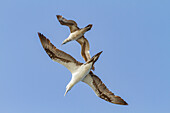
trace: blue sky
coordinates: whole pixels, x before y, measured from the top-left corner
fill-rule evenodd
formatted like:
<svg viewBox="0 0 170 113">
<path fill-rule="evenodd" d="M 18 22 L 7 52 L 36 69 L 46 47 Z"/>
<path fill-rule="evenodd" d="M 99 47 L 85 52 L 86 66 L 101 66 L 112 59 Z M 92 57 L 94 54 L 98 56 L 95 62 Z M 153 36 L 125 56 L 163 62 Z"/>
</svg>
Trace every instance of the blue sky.
<svg viewBox="0 0 170 113">
<path fill-rule="evenodd" d="M 169 113 L 170 97 L 170 31 L 170 2 L 167 0 L 116 0 L 94 1 L 88 0 L 84 1 L 76 0 L 69 1 L 61 0 L 5 0 L 0 2 L 0 49 L 1 53 L 0 58 L 0 113 L 86 113 L 145 113 Z M 96 69 L 94 73 L 99 76 L 109 89 L 116 94 L 120 96 L 130 104 L 126 106 L 115 105 L 107 102 L 97 97 L 89 86 L 81 82 L 79 83 L 64 97 L 65 88 L 71 77 L 71 73 L 63 66 L 54 62 L 47 56 L 40 43 L 37 32 L 43 33 L 58 48 L 68 53 L 81 62 L 85 62 L 80 54 L 80 47 L 78 43 L 74 41 L 62 46 L 61 45 L 62 41 L 69 35 L 69 31 L 67 27 L 60 25 L 56 18 L 56 14 L 62 14 L 65 18 L 75 20 L 78 24 L 80 28 L 84 27 L 88 24 L 94 24 L 91 30 L 84 35 L 89 40 L 90 46 L 90 52 L 92 56 L 102 50 L 104 51 L 95 65 Z"/>
</svg>

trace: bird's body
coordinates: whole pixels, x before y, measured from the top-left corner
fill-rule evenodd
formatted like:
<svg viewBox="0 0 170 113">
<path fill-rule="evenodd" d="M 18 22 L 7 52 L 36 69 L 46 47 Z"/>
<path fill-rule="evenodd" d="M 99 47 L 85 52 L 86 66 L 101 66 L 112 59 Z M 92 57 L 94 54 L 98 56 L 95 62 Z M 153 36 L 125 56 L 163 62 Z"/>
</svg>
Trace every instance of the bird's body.
<svg viewBox="0 0 170 113">
<path fill-rule="evenodd" d="M 65 43 L 69 42 L 73 40 L 76 40 L 82 37 L 85 33 L 86 32 L 91 29 L 92 25 L 90 24 L 84 28 L 76 30 L 76 31 L 70 33 L 70 36 L 69 34 L 68 38 L 65 39 L 62 44 L 67 44 Z"/>
<path fill-rule="evenodd" d="M 39 37 L 44 49 L 45 49 L 46 52 L 52 60 L 57 62 L 63 65 L 72 73 L 72 77 L 70 82 L 69 83 L 66 87 L 66 91 L 65 96 L 66 94 L 75 84 L 84 79 L 84 78 L 90 71 L 93 65 L 97 60 L 102 52 L 100 52 L 92 57 L 88 62 L 84 63 L 84 64 L 77 61 L 70 55 L 56 48 L 45 36 L 40 33 L 38 33 Z"/>
<path fill-rule="evenodd" d="M 92 66 L 92 62 L 87 64 L 82 64 L 73 74 L 72 72 L 72 76 L 71 80 L 66 87 L 66 91 L 65 96 L 66 94 L 74 85 L 80 81 L 82 81 L 85 77 L 90 71 Z"/>
<path fill-rule="evenodd" d="M 91 58 L 89 50 L 90 48 L 88 40 L 85 38 L 83 32 L 82 34 L 80 33 L 82 35 L 77 36 L 79 37 L 74 39 L 81 45 L 81 54 L 85 61 L 91 60 L 89 59 Z M 78 33 L 75 31 L 79 31 L 81 30 L 77 25 L 77 23 L 73 20 L 68 20 L 63 17 L 64 16 L 58 15 L 57 14 L 57 18 L 61 25 L 64 25 L 69 27 L 70 31 L 70 32 L 69 39 L 68 41 L 64 41 L 64 42 L 68 42 L 70 39 L 72 40 L 72 38 L 70 38 L 71 37 L 74 37 L 71 35 L 74 35 Z M 84 28 L 88 28 L 84 30 L 86 31 L 87 30 L 90 30 L 92 26 L 90 23 L 89 25 Z M 94 67 L 91 68 L 94 70 Z"/>
</svg>

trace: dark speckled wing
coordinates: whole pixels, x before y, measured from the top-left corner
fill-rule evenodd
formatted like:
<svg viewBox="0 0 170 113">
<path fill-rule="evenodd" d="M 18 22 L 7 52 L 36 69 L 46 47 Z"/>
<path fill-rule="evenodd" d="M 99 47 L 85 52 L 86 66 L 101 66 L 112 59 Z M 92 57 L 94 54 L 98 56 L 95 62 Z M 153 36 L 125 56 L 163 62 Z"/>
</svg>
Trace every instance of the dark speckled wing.
<svg viewBox="0 0 170 113">
<path fill-rule="evenodd" d="M 72 72 L 78 68 L 78 67 L 82 65 L 82 63 L 81 63 L 76 60 L 70 55 L 58 49 L 51 43 L 49 39 L 46 38 L 43 34 L 39 33 L 38 34 L 38 35 L 40 39 L 42 45 L 44 49 L 50 58 L 55 61 L 65 66 L 66 68 Z"/>
<path fill-rule="evenodd" d="M 107 101 L 115 104 L 124 105 L 128 105 L 121 97 L 114 95 L 115 94 L 111 92 L 105 85 L 98 76 L 94 75 L 92 71 L 90 71 L 90 72 L 82 81 L 89 85 L 94 91 L 97 96 Z"/>
<path fill-rule="evenodd" d="M 68 20 L 64 18 L 64 17 L 60 15 L 56 15 L 58 20 L 59 21 L 61 25 L 65 25 L 69 27 L 70 29 L 70 31 L 71 33 L 75 31 L 80 29 L 77 25 L 77 23 L 73 20 Z"/>
</svg>

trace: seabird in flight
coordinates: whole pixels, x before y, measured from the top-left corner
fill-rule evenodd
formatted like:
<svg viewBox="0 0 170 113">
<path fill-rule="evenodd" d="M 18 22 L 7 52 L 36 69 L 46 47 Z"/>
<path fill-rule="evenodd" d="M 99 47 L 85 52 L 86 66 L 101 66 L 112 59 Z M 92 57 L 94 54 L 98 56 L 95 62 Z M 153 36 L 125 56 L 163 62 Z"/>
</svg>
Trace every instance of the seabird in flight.
<svg viewBox="0 0 170 113">
<path fill-rule="evenodd" d="M 97 61 L 99 57 L 102 52 L 102 51 L 95 55 L 88 61 L 85 63 L 84 64 L 79 62 L 76 60 L 70 55 L 56 48 L 43 34 L 39 33 L 38 33 L 41 43 L 44 49 L 49 56 L 52 60 L 57 62 L 63 65 L 72 73 L 72 77 L 71 80 L 67 86 L 66 89 L 65 96 L 66 94 L 75 84 L 84 79 L 84 78 L 90 71 L 95 62 Z"/>
<path fill-rule="evenodd" d="M 87 61 L 91 59 L 90 53 L 89 50 L 90 48 L 88 40 L 85 38 L 83 33 L 77 32 L 82 30 L 77 26 L 77 23 L 73 20 L 68 20 L 64 18 L 64 17 L 60 15 L 56 15 L 58 20 L 59 21 L 61 25 L 65 25 L 69 27 L 71 35 L 70 33 L 71 36 L 72 32 L 74 35 L 74 33 L 76 34 L 80 33 L 82 35 L 78 35 L 82 37 L 80 37 L 76 40 L 81 46 L 81 54 L 85 61 Z M 93 24 L 90 24 L 84 28 L 83 29 L 84 31 L 89 30 L 91 29 L 92 25 Z M 91 68 L 94 70 L 94 67 Z"/>
</svg>

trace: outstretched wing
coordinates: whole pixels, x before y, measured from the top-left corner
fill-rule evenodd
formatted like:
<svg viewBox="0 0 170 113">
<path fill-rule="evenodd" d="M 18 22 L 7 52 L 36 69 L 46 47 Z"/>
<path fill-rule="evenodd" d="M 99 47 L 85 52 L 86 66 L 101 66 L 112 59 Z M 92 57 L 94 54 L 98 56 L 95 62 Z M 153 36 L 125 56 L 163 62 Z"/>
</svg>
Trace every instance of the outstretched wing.
<svg viewBox="0 0 170 113">
<path fill-rule="evenodd" d="M 97 96 L 109 102 L 116 104 L 124 105 L 128 105 L 121 97 L 114 95 L 115 94 L 111 92 L 105 85 L 98 76 L 94 75 L 91 70 L 90 72 L 82 81 L 89 85 L 94 91 Z"/>
<path fill-rule="evenodd" d="M 84 59 L 86 62 L 91 59 L 91 57 L 89 51 L 90 48 L 88 40 L 83 36 L 82 37 L 76 40 L 81 46 L 81 54 Z M 77 23 L 76 22 L 72 20 L 68 20 L 63 17 L 64 16 L 58 15 L 57 14 L 57 18 L 61 25 L 65 25 L 69 27 L 70 29 L 70 31 L 71 33 L 75 31 L 80 29 L 77 25 Z M 94 70 L 94 67 L 91 68 Z"/>
<path fill-rule="evenodd" d="M 89 51 L 90 48 L 88 40 L 83 36 L 82 37 L 76 40 L 81 46 L 81 54 L 85 61 L 91 60 L 90 59 L 91 57 Z"/>
<path fill-rule="evenodd" d="M 60 15 L 56 15 L 58 20 L 59 21 L 61 25 L 65 25 L 69 27 L 70 29 L 70 31 L 71 33 L 79 29 L 80 29 L 77 25 L 77 23 L 73 20 L 68 20 L 64 18 L 64 17 Z"/>
<path fill-rule="evenodd" d="M 38 34 L 38 35 L 40 39 L 42 45 L 44 49 L 50 58 L 55 61 L 65 66 L 68 70 L 72 72 L 76 70 L 81 64 L 82 66 L 82 63 L 81 63 L 76 60 L 70 55 L 58 49 L 51 43 L 49 39 L 46 38 L 43 34 L 39 33 Z"/>
</svg>

